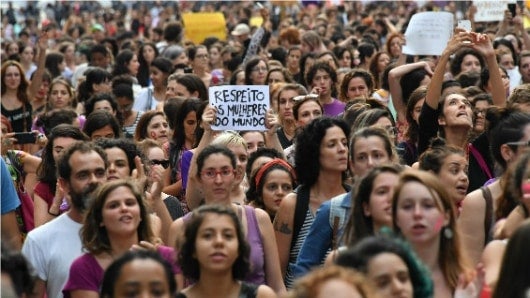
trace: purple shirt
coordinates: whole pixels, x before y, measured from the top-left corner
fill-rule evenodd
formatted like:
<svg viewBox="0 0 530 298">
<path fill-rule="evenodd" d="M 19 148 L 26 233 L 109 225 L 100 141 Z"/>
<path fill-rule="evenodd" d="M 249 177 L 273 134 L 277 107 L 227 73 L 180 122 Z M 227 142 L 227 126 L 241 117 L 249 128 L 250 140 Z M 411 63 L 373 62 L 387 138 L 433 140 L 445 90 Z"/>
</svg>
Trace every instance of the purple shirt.
<svg viewBox="0 0 530 298">
<path fill-rule="evenodd" d="M 338 115 L 344 112 L 346 104 L 334 98 L 332 98 L 332 102 L 328 104 L 323 104 L 324 115 L 333 117 Z"/>
<path fill-rule="evenodd" d="M 65 298 L 71 297 L 71 291 L 78 290 L 83 290 L 99 292 L 104 275 L 104 271 L 92 254 L 86 253 L 76 259 L 71 265 L 68 280 L 65 285 L 63 290 L 63 294 Z M 167 261 L 171 264 L 174 275 L 181 273 L 180 267 L 176 264 L 176 255 L 173 248 L 165 246 L 159 246 L 157 249 L 158 253 Z"/>
</svg>

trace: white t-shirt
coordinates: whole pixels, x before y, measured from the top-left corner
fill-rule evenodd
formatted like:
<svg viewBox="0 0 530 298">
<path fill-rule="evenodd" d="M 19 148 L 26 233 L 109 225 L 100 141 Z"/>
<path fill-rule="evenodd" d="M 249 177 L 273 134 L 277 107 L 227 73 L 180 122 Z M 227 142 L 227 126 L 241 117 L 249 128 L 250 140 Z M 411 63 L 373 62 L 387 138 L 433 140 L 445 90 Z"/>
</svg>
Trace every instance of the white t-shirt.
<svg viewBox="0 0 530 298">
<path fill-rule="evenodd" d="M 74 221 L 65 213 L 53 220 L 33 230 L 28 234 L 26 239 L 22 248 L 22 253 L 33 267 L 39 279 L 44 280 L 47 284 L 47 297 L 63 297 L 62 290 L 68 278 L 69 270 L 72 263 L 76 258 L 82 255 L 82 244 L 79 234 L 82 224 Z"/>
<path fill-rule="evenodd" d="M 153 87 L 145 87 L 147 88 L 143 88 L 135 98 L 134 104 L 133 106 L 133 110 L 143 112 L 156 109 L 158 103 L 162 101 L 163 99 L 159 100 L 154 97 L 154 92 Z"/>
</svg>

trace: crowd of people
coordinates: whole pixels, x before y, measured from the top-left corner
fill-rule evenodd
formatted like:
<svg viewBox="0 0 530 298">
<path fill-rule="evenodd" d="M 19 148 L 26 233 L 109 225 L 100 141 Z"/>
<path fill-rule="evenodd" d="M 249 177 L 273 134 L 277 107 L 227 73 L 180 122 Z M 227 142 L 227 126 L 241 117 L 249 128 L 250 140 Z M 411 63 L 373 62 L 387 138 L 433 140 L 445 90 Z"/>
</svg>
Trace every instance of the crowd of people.
<svg viewBox="0 0 530 298">
<path fill-rule="evenodd" d="M 1 77 L 1 177 L 2 297 L 126 297 L 143 295 L 161 297 L 387 297 L 530 298 L 530 105 L 530 36 L 523 26 L 528 8 L 516 5 L 515 14 L 508 8 L 500 22 L 474 22 L 477 8 L 465 2 L 427 2 L 421 6 L 413 1 L 276 1 L 223 1 L 111 2 L 105 6 L 95 1 L 55 2 L 37 10 L 33 1 L 17 9 L 10 2 L 2 12 Z M 268 86 L 271 107 L 262 114 L 266 130 L 219 130 L 215 124 L 220 111 L 209 102 L 209 87 L 232 85 Z M 439 56 L 412 56 L 404 53 L 405 33 L 412 15 L 425 11 L 447 11 L 471 21 L 471 31 L 457 27 Z M 226 21 L 226 39 L 210 36 L 199 43 L 192 42 L 181 16 L 191 12 L 222 12 Z"/>
</svg>

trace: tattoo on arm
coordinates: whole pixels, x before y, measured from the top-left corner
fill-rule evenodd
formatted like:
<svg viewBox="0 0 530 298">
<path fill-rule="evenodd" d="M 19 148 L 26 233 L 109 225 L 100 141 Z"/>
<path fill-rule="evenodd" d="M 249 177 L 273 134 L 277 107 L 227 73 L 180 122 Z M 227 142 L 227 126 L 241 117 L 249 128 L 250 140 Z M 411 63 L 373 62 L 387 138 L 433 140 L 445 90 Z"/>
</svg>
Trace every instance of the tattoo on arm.
<svg viewBox="0 0 530 298">
<path fill-rule="evenodd" d="M 288 235 L 292 233 L 292 231 L 293 230 L 289 229 L 289 225 L 286 223 L 277 223 L 274 227 L 276 231 L 277 231 L 284 234 L 288 234 Z"/>
</svg>

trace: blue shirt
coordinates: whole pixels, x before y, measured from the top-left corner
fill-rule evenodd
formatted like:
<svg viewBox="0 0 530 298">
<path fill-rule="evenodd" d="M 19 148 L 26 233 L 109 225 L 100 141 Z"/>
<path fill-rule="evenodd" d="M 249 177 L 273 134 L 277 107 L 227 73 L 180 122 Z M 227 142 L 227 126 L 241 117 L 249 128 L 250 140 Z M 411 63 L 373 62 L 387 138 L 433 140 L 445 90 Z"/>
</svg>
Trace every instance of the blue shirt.
<svg viewBox="0 0 530 298">
<path fill-rule="evenodd" d="M 332 247 L 333 233 L 333 228 L 330 222 L 331 200 L 341 200 L 340 207 L 341 208 L 345 209 L 346 216 L 349 216 L 351 208 L 351 201 L 352 193 L 350 192 L 335 197 L 321 204 L 316 213 L 314 221 L 310 228 L 309 232 L 303 244 L 297 259 L 294 269 L 294 274 L 296 278 L 298 278 L 306 274 L 316 266 L 320 265 L 324 261 L 327 254 Z M 337 235 L 339 240 L 344 226 L 340 226 Z M 346 218 L 343 222 L 347 222 Z"/>
<path fill-rule="evenodd" d="M 1 190 L 1 214 L 3 215 L 10 212 L 14 210 L 20 206 L 20 201 L 19 199 L 9 172 L 3 158 L 1 158 L 0 166 Z"/>
</svg>

